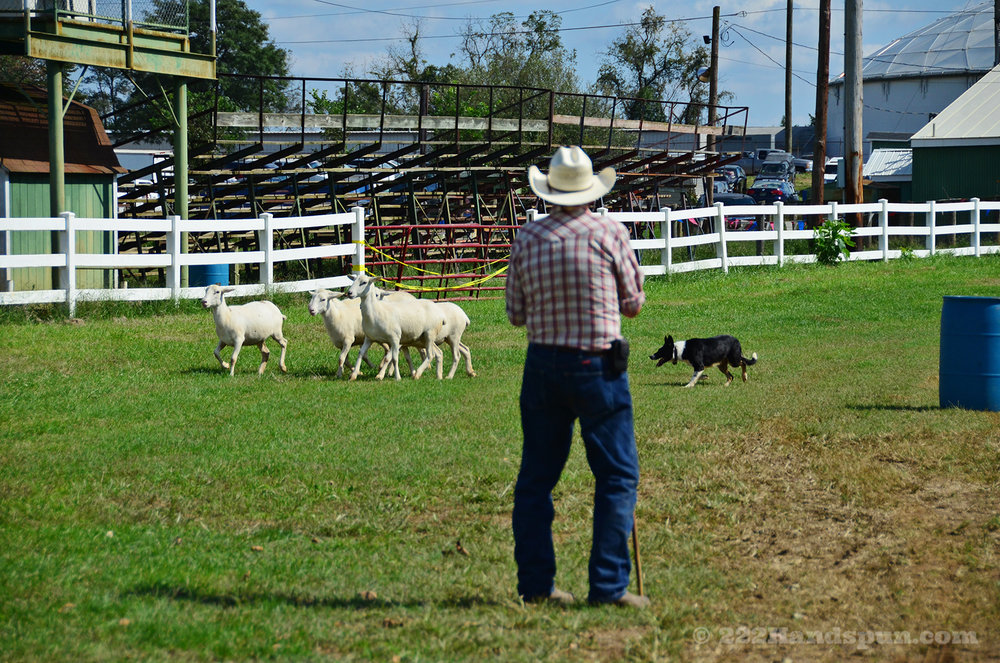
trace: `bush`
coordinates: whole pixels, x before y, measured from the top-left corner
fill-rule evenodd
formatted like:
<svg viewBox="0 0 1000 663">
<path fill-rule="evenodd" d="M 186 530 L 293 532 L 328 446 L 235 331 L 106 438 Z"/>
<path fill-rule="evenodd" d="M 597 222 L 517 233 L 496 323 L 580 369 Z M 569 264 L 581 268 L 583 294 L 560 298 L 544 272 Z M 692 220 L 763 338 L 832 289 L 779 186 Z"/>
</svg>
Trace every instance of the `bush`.
<svg viewBox="0 0 1000 663">
<path fill-rule="evenodd" d="M 814 242 L 817 259 L 821 264 L 834 265 L 842 258 L 846 260 L 850 253 L 849 248 L 855 245 L 852 238 L 853 228 L 843 220 L 828 219 L 822 225 L 815 229 Z"/>
</svg>

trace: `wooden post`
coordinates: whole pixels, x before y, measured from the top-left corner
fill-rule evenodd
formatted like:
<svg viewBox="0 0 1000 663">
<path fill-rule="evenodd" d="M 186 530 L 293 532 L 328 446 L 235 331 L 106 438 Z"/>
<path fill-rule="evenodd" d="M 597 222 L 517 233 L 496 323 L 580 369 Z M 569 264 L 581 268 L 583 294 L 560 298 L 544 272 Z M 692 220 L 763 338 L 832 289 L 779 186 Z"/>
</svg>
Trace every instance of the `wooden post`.
<svg viewBox="0 0 1000 663">
<path fill-rule="evenodd" d="M 74 223 L 75 215 L 71 212 L 64 212 L 59 215 L 63 218 L 65 225 L 65 230 L 60 232 L 59 251 L 65 255 L 65 266 L 61 271 L 60 286 L 65 292 L 66 301 L 69 317 L 75 316 L 76 297 L 76 255 L 75 236 L 76 232 Z"/>
<path fill-rule="evenodd" d="M 793 125 L 792 118 L 792 47 L 793 43 L 792 39 L 793 29 L 793 0 L 787 0 L 786 13 L 786 37 L 785 62 L 785 151 L 791 153 L 793 145 L 792 134 Z"/>
<path fill-rule="evenodd" d="M 863 105 L 862 74 L 862 8 L 863 0 L 846 0 L 845 5 L 845 146 L 844 164 L 846 176 L 845 203 L 862 203 L 863 135 L 862 121 Z"/>
<path fill-rule="evenodd" d="M 812 195 L 811 203 L 823 205 L 825 197 L 825 164 L 826 160 L 828 111 L 831 7 L 831 0 L 820 0 L 816 101 L 815 114 L 815 140 L 813 154 Z"/>
</svg>

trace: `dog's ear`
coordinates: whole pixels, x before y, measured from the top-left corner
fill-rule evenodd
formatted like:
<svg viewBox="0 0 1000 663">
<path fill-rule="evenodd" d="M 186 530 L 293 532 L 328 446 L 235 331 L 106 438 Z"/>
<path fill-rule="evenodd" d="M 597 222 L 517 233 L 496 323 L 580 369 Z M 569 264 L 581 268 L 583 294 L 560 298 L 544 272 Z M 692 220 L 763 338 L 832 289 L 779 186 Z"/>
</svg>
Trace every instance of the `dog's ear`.
<svg viewBox="0 0 1000 663">
<path fill-rule="evenodd" d="M 669 347 L 673 347 L 674 343 L 673 342 L 672 336 L 668 335 L 669 336 L 665 336 L 664 341 L 665 346 Z"/>
</svg>

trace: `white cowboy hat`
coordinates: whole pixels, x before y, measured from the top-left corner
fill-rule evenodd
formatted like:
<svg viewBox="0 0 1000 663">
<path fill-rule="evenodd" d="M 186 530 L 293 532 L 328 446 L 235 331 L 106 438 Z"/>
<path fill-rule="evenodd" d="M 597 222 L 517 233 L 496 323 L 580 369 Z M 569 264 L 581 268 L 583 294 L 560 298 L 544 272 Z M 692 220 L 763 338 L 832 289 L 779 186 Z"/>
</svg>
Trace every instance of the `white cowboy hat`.
<svg viewBox="0 0 1000 663">
<path fill-rule="evenodd" d="M 535 165 L 528 168 L 528 179 L 531 189 L 541 198 L 552 204 L 564 206 L 584 205 L 600 198 L 612 189 L 617 177 L 614 168 L 606 167 L 595 176 L 591 160 L 579 146 L 559 147 L 551 159 L 547 177 Z"/>
</svg>

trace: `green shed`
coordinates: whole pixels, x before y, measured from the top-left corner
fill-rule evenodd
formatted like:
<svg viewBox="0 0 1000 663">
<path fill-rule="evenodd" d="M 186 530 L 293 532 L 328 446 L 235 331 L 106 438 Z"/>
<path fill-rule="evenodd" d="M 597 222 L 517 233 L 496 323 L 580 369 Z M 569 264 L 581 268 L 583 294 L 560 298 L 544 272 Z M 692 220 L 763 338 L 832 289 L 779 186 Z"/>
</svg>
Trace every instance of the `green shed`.
<svg viewBox="0 0 1000 663">
<path fill-rule="evenodd" d="M 44 89 L 25 86 L 19 87 L 0 84 L 0 177 L 0 218 L 50 217 L 47 95 Z M 71 102 L 64 115 L 66 211 L 88 218 L 117 218 L 116 176 L 126 171 L 120 165 L 98 115 L 94 109 L 77 102 Z M 39 231 L 0 231 L 0 254 L 17 255 L 50 253 L 58 249 L 56 233 Z M 0 274 L 0 287 L 8 286 L 11 280 L 15 290 L 45 290 L 57 287 L 58 277 L 51 268 L 16 268 Z M 114 238 L 110 232 L 79 231 L 76 237 L 77 252 L 86 253 L 109 253 L 114 251 Z M 79 269 L 76 282 L 80 288 L 111 288 L 112 271 Z"/>
<path fill-rule="evenodd" d="M 992 200 L 1000 199 L 1000 109 L 997 92 L 1000 87 L 1000 67 L 995 67 L 910 138 L 913 156 L 913 196 L 916 201 L 977 198 Z"/>
</svg>

